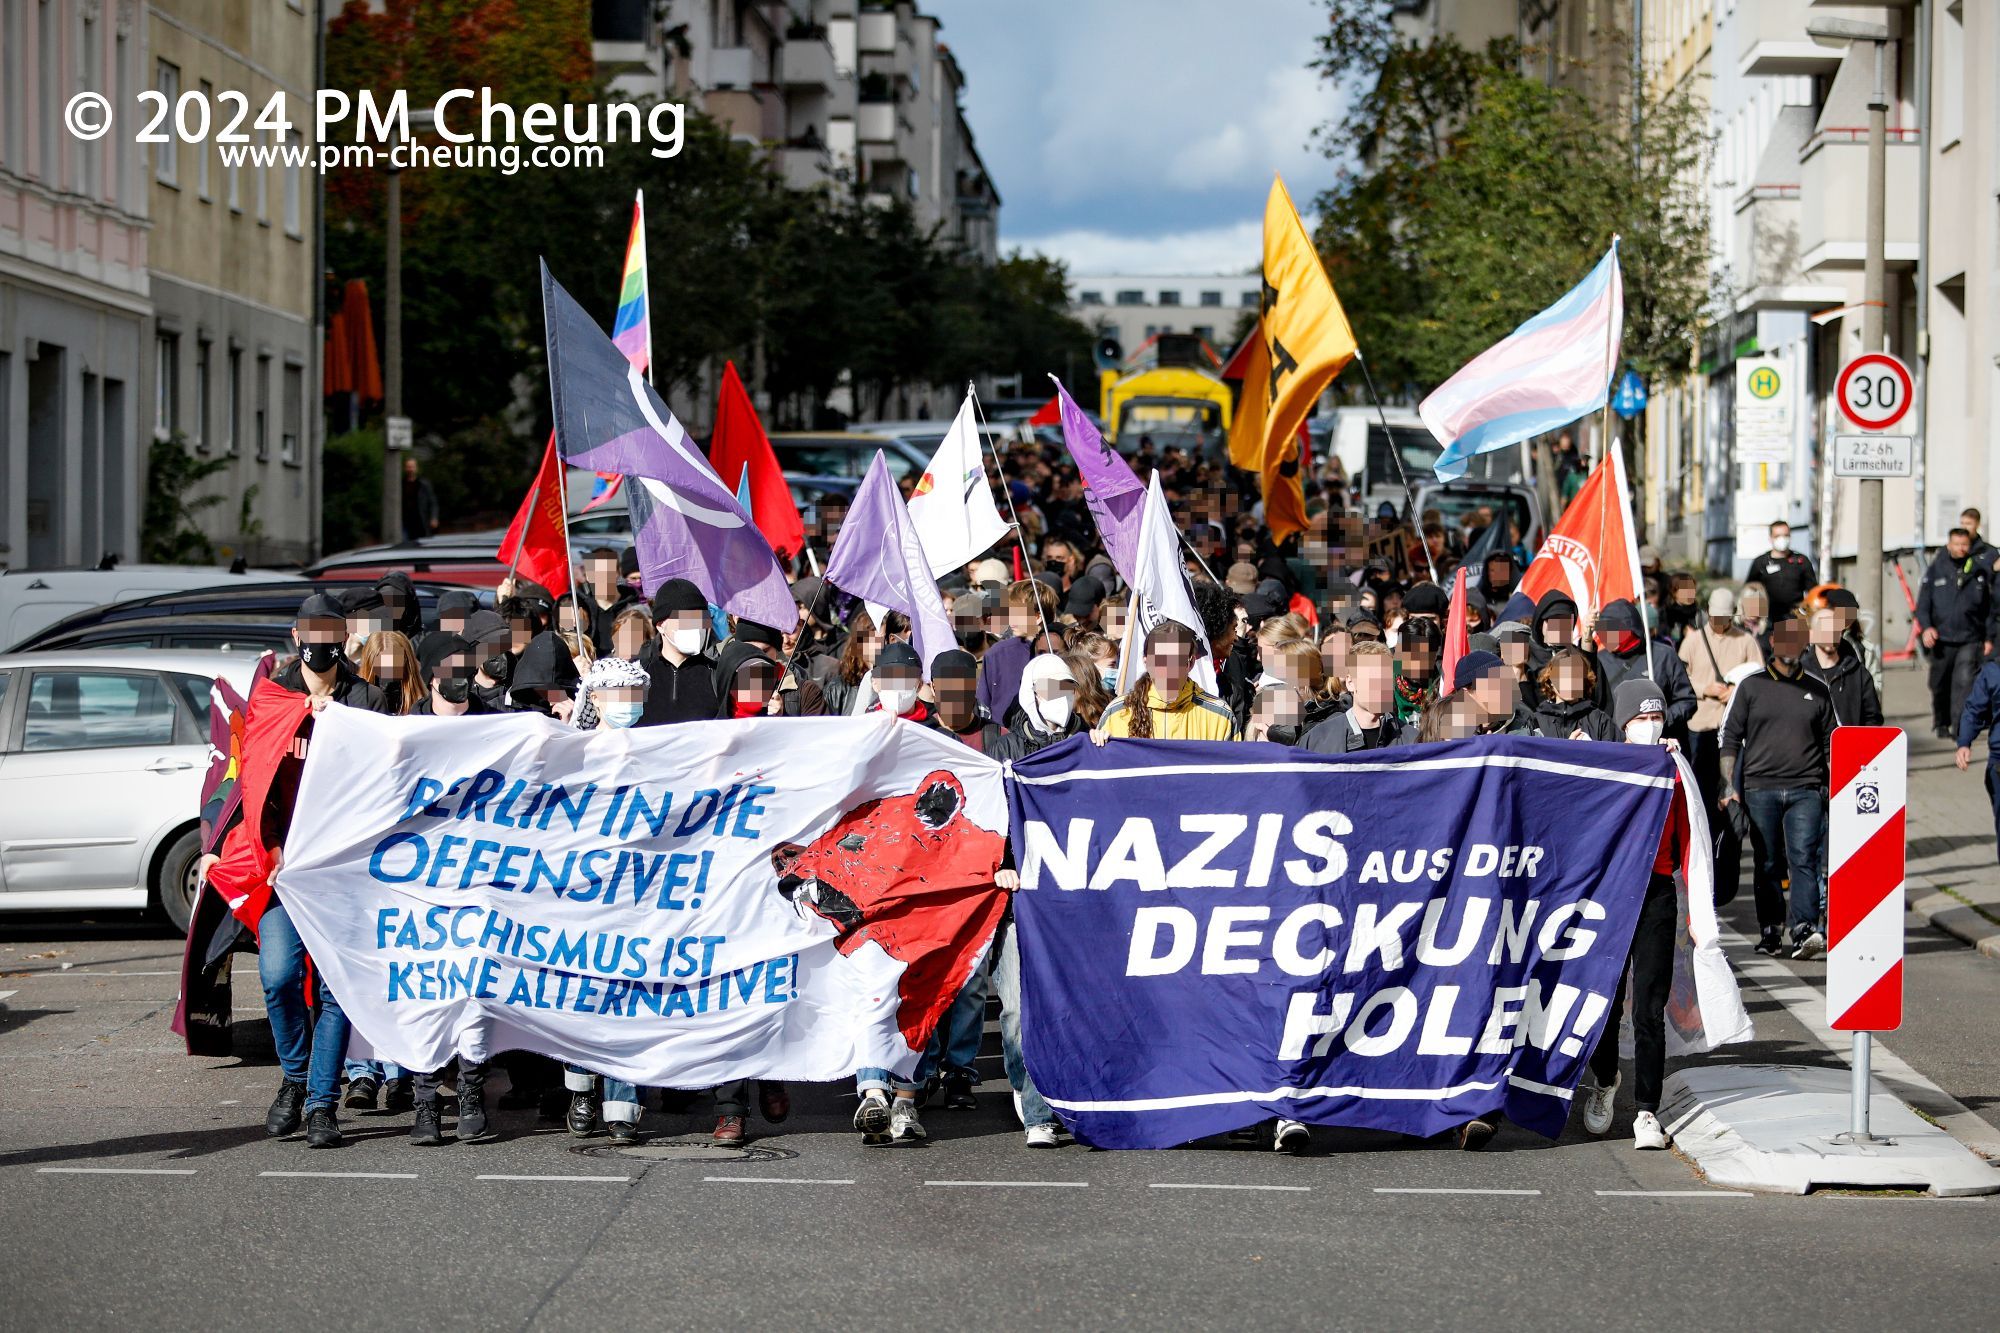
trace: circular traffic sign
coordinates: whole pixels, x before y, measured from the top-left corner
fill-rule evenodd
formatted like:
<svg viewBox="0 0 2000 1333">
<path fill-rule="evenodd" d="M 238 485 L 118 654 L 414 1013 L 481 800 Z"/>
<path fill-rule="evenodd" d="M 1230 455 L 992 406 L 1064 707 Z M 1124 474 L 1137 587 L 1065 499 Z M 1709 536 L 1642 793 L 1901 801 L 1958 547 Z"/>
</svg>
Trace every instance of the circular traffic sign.
<svg viewBox="0 0 2000 1333">
<path fill-rule="evenodd" d="M 1777 370 L 1769 366 L 1762 366 L 1752 372 L 1748 380 L 1748 387 L 1753 396 L 1759 399 L 1767 400 L 1775 396 L 1781 387 L 1781 380 Z"/>
<path fill-rule="evenodd" d="M 1844 364 L 1837 379 L 1836 395 L 1844 415 L 1858 428 L 1870 431 L 1885 431 L 1896 425 L 1909 411 L 1913 397 L 1913 380 L 1909 368 L 1897 358 L 1885 353 L 1866 353 Z"/>
</svg>

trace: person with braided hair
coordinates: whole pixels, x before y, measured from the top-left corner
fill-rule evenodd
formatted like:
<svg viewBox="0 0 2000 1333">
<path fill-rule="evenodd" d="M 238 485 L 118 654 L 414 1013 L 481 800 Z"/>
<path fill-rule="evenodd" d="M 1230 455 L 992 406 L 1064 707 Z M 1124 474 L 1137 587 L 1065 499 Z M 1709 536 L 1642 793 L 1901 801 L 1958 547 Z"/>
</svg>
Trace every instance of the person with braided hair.
<svg viewBox="0 0 2000 1333">
<path fill-rule="evenodd" d="M 1144 636 L 1142 675 L 1106 709 L 1092 735 L 1100 745 L 1106 737 L 1142 739 L 1176 739 L 1222 741 L 1241 739 L 1235 716 L 1225 704 L 1195 683 L 1192 674 L 1198 643 L 1193 629 L 1173 621 L 1160 621 Z"/>
</svg>

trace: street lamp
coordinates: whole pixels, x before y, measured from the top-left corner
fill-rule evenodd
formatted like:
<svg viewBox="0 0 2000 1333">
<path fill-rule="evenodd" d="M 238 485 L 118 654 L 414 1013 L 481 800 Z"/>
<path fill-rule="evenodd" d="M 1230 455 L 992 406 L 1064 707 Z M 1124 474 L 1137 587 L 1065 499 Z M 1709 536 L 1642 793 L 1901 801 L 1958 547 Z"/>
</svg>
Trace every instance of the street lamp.
<svg viewBox="0 0 2000 1333">
<path fill-rule="evenodd" d="M 399 434 L 409 430 L 404 416 L 402 362 L 402 287 L 400 169 L 392 155 L 388 165 L 386 193 L 385 320 L 385 410 L 382 488 L 382 541 L 387 544 L 396 544 L 402 536 L 402 484 L 400 450 L 391 446 Z M 407 120 L 412 131 L 434 129 L 435 112 L 427 108 L 412 112 Z"/>
</svg>

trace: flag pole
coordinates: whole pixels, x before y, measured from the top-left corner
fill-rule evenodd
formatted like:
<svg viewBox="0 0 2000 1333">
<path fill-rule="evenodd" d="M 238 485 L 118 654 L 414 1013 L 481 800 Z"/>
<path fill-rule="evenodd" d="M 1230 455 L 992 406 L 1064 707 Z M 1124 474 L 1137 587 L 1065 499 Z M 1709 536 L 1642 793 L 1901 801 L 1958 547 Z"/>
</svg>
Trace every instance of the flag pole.
<svg viewBox="0 0 2000 1333">
<path fill-rule="evenodd" d="M 983 407 L 978 398 L 974 381 L 967 382 L 967 394 L 974 406 L 978 432 L 987 452 L 992 455 L 1003 492 L 1006 496 L 1025 570 L 1029 581 L 1035 581 L 1035 573 L 1011 490 L 1006 480 L 1004 463 L 986 436 Z M 1037 616 L 1045 636 L 1053 637 L 1038 592 L 1033 600 Z"/>
<path fill-rule="evenodd" d="M 646 378 L 649 385 L 655 384 L 651 339 L 649 265 L 647 259 L 644 223 L 643 189 L 635 189 L 635 228 L 640 256 L 640 267 L 642 286 L 642 301 L 645 307 L 646 347 Z"/>
<path fill-rule="evenodd" d="M 1607 384 L 1601 425 L 1600 462 L 1611 447 L 1611 423 L 1615 384 L 1618 375 L 1619 341 L 1622 335 L 1622 270 L 1618 263 L 1617 252 L 1621 237 L 1615 232 L 1612 241 L 1614 276 L 1619 284 L 1621 317 L 1620 321 L 1607 320 Z"/>
<path fill-rule="evenodd" d="M 1366 387 L 1378 415 L 1388 449 L 1395 463 L 1412 521 L 1416 528 L 1419 547 L 1423 551 L 1431 582 L 1438 583 L 1436 569 L 1421 531 L 1421 516 L 1417 513 L 1413 489 L 1381 401 L 1362 353 L 1357 345 L 1353 360 L 1361 367 Z"/>
<path fill-rule="evenodd" d="M 539 494 L 540 475 L 539 468 L 535 480 L 531 487 L 531 491 L 527 508 L 529 515 L 528 523 L 524 523 L 522 532 L 516 540 L 514 553 L 510 559 L 507 576 L 505 582 L 511 585 L 515 578 L 520 554 L 525 542 L 528 524 L 532 524 L 532 517 Z"/>
</svg>

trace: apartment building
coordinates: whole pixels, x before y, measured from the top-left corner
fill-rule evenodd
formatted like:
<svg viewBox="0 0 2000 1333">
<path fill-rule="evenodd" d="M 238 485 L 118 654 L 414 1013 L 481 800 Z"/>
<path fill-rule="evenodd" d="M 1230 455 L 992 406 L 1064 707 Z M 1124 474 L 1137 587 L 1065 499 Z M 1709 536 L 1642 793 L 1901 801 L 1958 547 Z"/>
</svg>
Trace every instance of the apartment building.
<svg viewBox="0 0 2000 1333">
<path fill-rule="evenodd" d="M 1192 333 L 1206 340 L 1224 358 L 1235 344 L 1235 329 L 1246 311 L 1255 317 L 1262 281 L 1256 272 L 1246 274 L 1142 275 L 1072 274 L 1069 280 L 1072 309 L 1078 319 L 1092 329 L 1115 336 L 1129 357 L 1149 339 L 1161 333 Z"/>
</svg>

